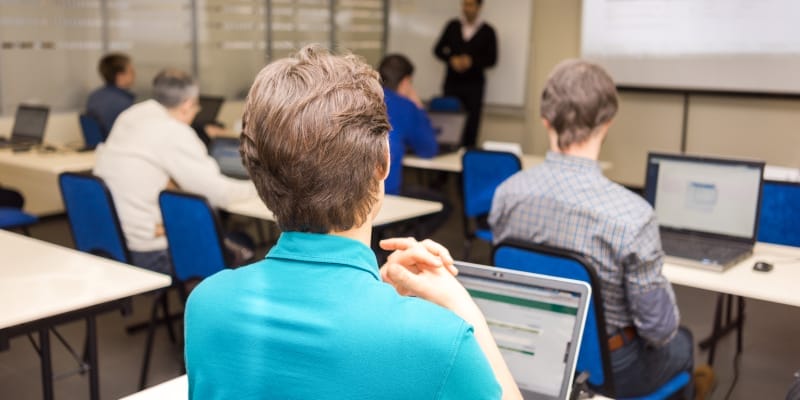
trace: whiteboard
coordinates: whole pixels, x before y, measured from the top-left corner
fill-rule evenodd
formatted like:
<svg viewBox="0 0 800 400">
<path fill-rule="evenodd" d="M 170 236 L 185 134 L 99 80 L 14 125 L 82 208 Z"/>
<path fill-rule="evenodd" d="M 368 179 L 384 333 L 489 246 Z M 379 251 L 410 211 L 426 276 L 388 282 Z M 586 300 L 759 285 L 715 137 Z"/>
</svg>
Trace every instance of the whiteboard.
<svg viewBox="0 0 800 400">
<path fill-rule="evenodd" d="M 582 56 L 605 65 L 618 84 L 638 86 L 758 92 L 781 92 L 800 93 L 800 19 L 800 0 L 652 0 L 646 1 L 583 0 Z"/>
<path fill-rule="evenodd" d="M 410 58 L 415 67 L 414 84 L 421 98 L 428 99 L 441 94 L 445 73 L 445 65 L 434 56 L 433 49 L 447 22 L 459 16 L 461 11 L 461 2 L 454 0 L 445 1 L 437 0 L 390 0 L 387 53 L 401 53 Z M 532 14 L 532 0 L 492 0 L 484 2 L 481 12 L 482 18 L 494 28 L 498 38 L 498 61 L 495 67 L 487 70 L 486 94 L 484 102 L 489 105 L 512 107 L 524 107 L 526 102 L 528 65 L 530 54 L 530 34 Z"/>
</svg>

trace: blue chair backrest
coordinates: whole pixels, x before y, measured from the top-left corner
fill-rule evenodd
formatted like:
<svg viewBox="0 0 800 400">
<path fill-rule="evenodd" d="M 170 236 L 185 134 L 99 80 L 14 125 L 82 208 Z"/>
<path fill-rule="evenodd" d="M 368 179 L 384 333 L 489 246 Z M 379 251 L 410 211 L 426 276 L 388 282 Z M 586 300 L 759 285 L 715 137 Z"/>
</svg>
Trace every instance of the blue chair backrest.
<svg viewBox="0 0 800 400">
<path fill-rule="evenodd" d="M 129 256 L 127 247 L 111 194 L 102 180 L 98 177 L 89 174 L 73 173 L 62 173 L 59 177 L 59 184 L 64 205 L 66 210 L 76 249 L 86 252 L 111 258 L 118 261 L 128 263 Z"/>
<path fill-rule="evenodd" d="M 169 247 L 169 252 L 175 276 L 178 280 L 183 281 L 191 279 L 203 279 L 227 267 L 226 258 L 216 215 L 204 197 L 187 193 L 164 191 L 159 196 L 159 202 Z"/>
<path fill-rule="evenodd" d="M 81 114 L 79 118 L 85 144 L 85 148 L 94 149 L 97 145 L 105 140 L 105 136 L 101 127 L 97 120 L 92 116 L 85 114 Z"/>
<path fill-rule="evenodd" d="M 465 215 L 469 218 L 481 216 L 489 213 L 495 191 L 500 184 L 515 173 L 521 170 L 521 161 L 514 153 L 471 149 L 465 152 L 462 159 L 462 181 L 464 208 Z"/>
<path fill-rule="evenodd" d="M 429 111 L 452 112 L 457 112 L 462 110 L 461 102 L 458 98 L 449 96 L 444 96 L 442 97 L 436 97 L 432 98 L 428 107 Z"/>
<path fill-rule="evenodd" d="M 800 183 L 771 181 L 764 181 L 762 189 L 762 196 L 757 239 L 759 241 L 794 246 L 800 246 Z"/>
<path fill-rule="evenodd" d="M 597 305 L 602 303 L 601 285 L 592 268 L 582 256 L 559 249 L 544 246 L 512 241 L 508 241 L 499 244 L 494 248 L 493 257 L 494 266 L 505 268 L 570 279 L 586 282 L 592 287 L 592 294 L 577 363 L 577 371 L 581 372 L 586 371 L 590 373 L 588 381 L 592 387 L 603 388 L 610 394 L 613 387 L 611 372 L 610 356 L 606 345 L 607 339 L 603 309 Z"/>
</svg>

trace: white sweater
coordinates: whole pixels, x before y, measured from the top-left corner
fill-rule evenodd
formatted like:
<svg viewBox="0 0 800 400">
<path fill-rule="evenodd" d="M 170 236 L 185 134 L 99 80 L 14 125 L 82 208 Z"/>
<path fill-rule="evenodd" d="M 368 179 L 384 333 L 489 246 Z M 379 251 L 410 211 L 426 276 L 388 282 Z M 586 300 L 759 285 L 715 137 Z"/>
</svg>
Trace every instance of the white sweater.
<svg viewBox="0 0 800 400">
<path fill-rule="evenodd" d="M 183 190 L 205 196 L 213 206 L 222 206 L 231 202 L 257 196 L 252 182 L 232 179 L 222 175 L 215 160 L 209 156 L 203 143 L 189 126 L 171 117 L 163 106 L 153 100 L 147 100 L 131 107 L 122 113 L 115 122 L 107 140 L 97 148 L 94 174 L 103 179 L 111 192 L 129 249 L 138 252 L 167 249 L 167 244 L 165 236 L 156 237 L 156 228 L 162 221 L 157 197 L 171 179 Z"/>
</svg>

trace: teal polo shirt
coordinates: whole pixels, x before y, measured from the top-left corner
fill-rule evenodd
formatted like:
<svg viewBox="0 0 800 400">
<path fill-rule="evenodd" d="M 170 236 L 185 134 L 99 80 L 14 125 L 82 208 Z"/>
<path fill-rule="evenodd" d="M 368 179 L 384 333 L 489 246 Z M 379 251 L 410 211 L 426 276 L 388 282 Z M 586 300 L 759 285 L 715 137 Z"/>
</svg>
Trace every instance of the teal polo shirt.
<svg viewBox="0 0 800 400">
<path fill-rule="evenodd" d="M 421 299 L 399 296 L 391 286 L 381 281 L 375 256 L 371 249 L 357 241 L 333 235 L 285 232 L 263 260 L 239 269 L 222 271 L 203 281 L 189 297 L 185 312 L 185 352 L 190 399 L 500 399 L 501 389 L 486 358 L 473 335 L 472 327 L 450 311 Z"/>
</svg>

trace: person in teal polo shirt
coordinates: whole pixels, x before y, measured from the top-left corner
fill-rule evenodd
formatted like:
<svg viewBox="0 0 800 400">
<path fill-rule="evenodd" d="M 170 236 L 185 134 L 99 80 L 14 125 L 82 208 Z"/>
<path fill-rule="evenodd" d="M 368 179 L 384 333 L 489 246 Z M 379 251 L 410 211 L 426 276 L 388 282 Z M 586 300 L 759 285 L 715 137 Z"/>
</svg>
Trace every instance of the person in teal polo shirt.
<svg viewBox="0 0 800 400">
<path fill-rule="evenodd" d="M 381 85 L 376 72 L 355 56 L 335 56 L 316 46 L 305 47 L 292 57 L 270 63 L 258 74 L 245 103 L 241 152 L 260 196 L 275 216 L 282 235 L 264 260 L 235 270 L 225 270 L 203 281 L 190 295 L 185 312 L 185 353 L 190 399 L 522 399 L 518 389 L 490 333 L 483 315 L 456 278 L 451 256 L 443 246 L 429 240 L 418 242 L 411 238 L 382 240 L 381 247 L 392 252 L 380 271 L 370 244 L 372 222 L 381 205 L 389 166 L 388 123 Z"/>
</svg>

